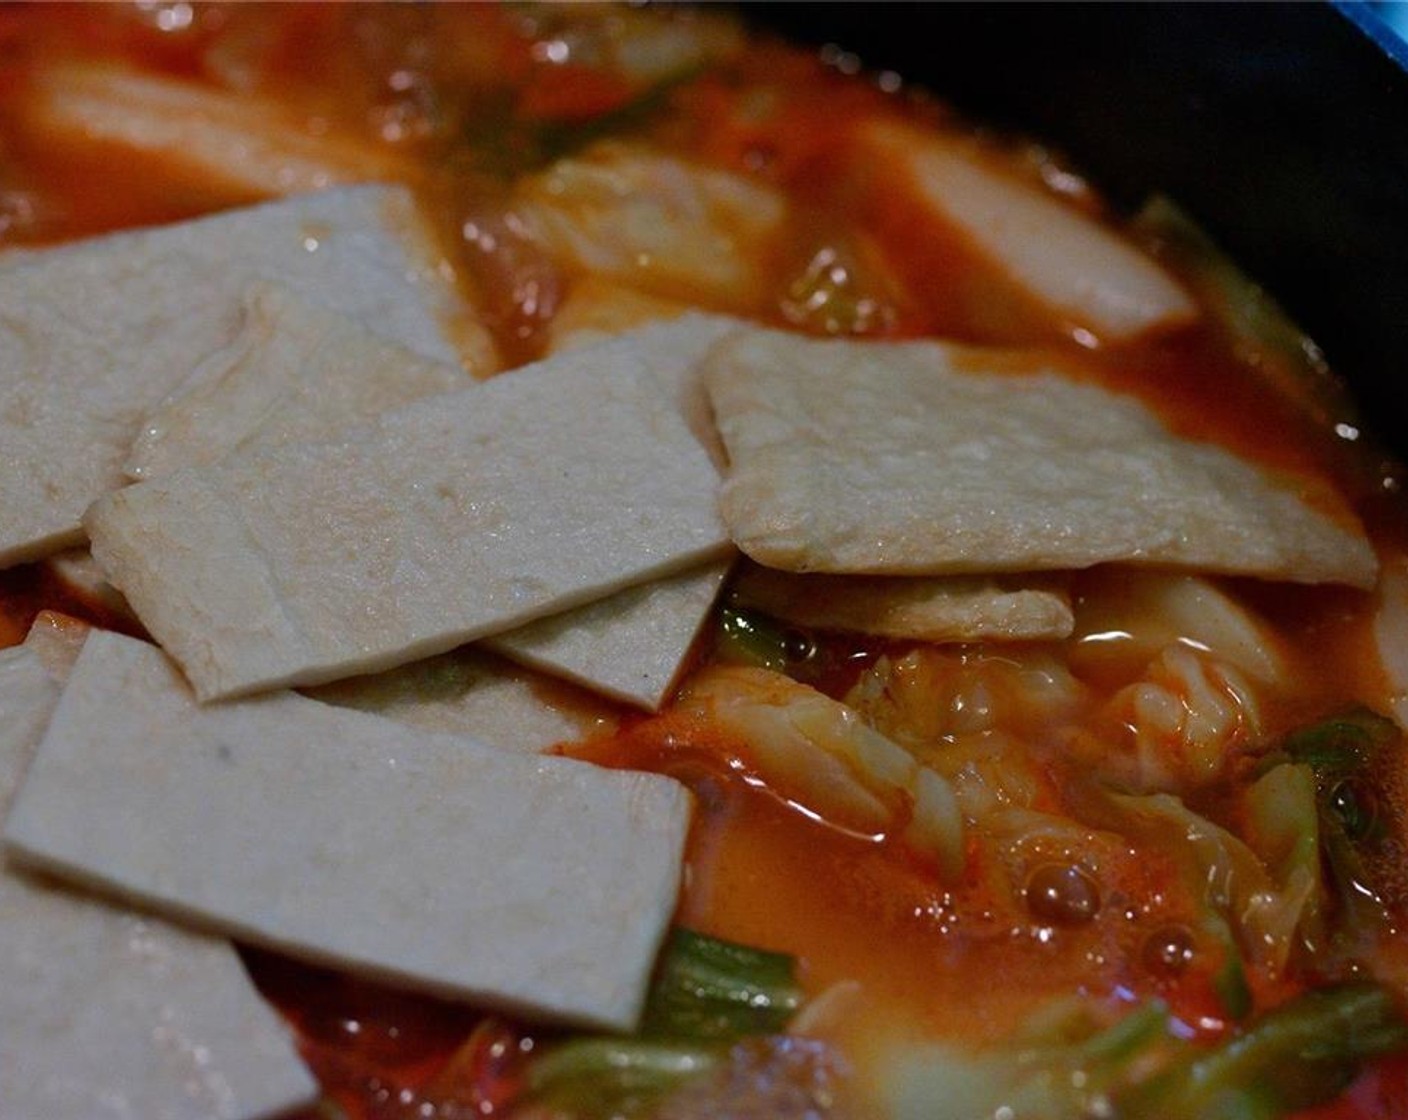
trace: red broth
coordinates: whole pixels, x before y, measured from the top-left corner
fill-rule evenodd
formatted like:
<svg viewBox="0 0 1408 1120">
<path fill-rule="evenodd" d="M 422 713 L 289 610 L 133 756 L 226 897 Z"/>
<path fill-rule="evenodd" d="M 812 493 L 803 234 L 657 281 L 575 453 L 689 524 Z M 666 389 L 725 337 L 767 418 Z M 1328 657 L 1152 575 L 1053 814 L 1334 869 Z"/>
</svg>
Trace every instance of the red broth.
<svg viewBox="0 0 1408 1120">
<path fill-rule="evenodd" d="M 514 232 L 514 185 L 590 140 L 624 138 L 780 193 L 790 204 L 784 235 L 746 259 L 750 284 L 728 291 L 646 262 L 619 282 L 647 295 L 811 333 L 1041 344 L 1075 374 L 1140 395 L 1175 429 L 1337 489 L 1364 520 L 1386 560 L 1404 552 L 1397 467 L 1346 434 L 1333 394 L 1311 409 L 1285 395 L 1286 358 L 1232 337 L 1206 304 L 1198 325 L 1094 350 L 1012 286 L 958 234 L 937 228 L 914 199 L 843 141 L 871 118 L 967 131 L 941 103 L 921 92 L 766 38 L 732 51 L 722 12 L 469 5 L 157 5 L 25 5 L 0 8 L 0 248 L 32 248 L 248 203 L 262 194 L 163 158 L 133 159 L 112 145 L 46 131 L 34 106 L 46 75 L 68 61 L 111 63 L 281 105 L 292 127 L 392 159 L 437 225 L 445 257 L 508 367 L 544 354 L 561 307 L 594 278 L 586 268 Z M 1017 741 L 1034 808 L 1087 836 L 1099 875 L 1081 869 L 1082 854 L 1053 839 L 1020 891 L 993 846 L 970 842 L 961 879 L 946 882 L 892 834 L 860 835 L 801 807 L 767 773 L 749 742 L 689 713 L 621 714 L 620 732 L 559 749 L 600 764 L 670 773 L 697 794 L 678 921 L 703 932 L 795 955 L 814 1030 L 858 1071 L 848 1108 L 865 1118 L 878 1047 L 939 1040 L 959 1047 L 999 1046 L 1055 999 L 1076 998 L 1106 1017 L 1161 999 L 1181 1036 L 1209 1046 L 1235 1035 L 1249 1018 L 1328 981 L 1367 973 L 1408 994 L 1400 921 L 1404 892 L 1387 899 L 1388 925 L 1371 937 L 1273 966 L 1244 961 L 1247 1010 L 1230 1012 L 1223 989 L 1228 952 L 1199 925 L 1204 904 L 1170 849 L 1098 823 L 1086 768 L 1092 743 L 1123 743 L 1117 697 L 1148 670 L 1134 639 L 1092 625 L 1068 641 L 1034 646 L 941 648 L 825 633 L 807 635 L 809 658 L 786 671 L 839 700 L 886 665 L 905 664 L 933 690 L 932 705 L 984 702 L 990 740 Z M 555 1032 L 392 991 L 251 949 L 245 956 L 258 986 L 286 1015 L 329 1097 L 352 1119 L 513 1115 L 528 1064 Z M 1261 621 L 1283 651 L 1289 684 L 1259 698 L 1264 742 L 1355 701 L 1385 713 L 1400 689 L 1383 674 L 1372 634 L 1372 594 L 1221 579 L 1212 582 Z M 39 565 L 0 573 L 0 645 L 18 642 L 39 609 L 54 609 L 107 626 L 131 626 Z M 1371 1063 L 1346 1092 L 1307 1117 L 1408 1117 L 1404 1063 L 1396 1057 Z M 1093 190 L 1044 150 L 1015 140 L 991 144 L 990 157 L 1033 183 L 1061 181 L 1069 204 L 1118 226 Z M 683 35 L 722 46 L 646 76 L 623 61 L 659 20 L 695 27 Z M 1188 802 L 1231 831 L 1246 827 L 1238 793 L 1255 778 L 1252 753 Z M 1094 618 L 1121 593 L 1120 573 L 1098 570 L 1069 576 L 1079 618 Z M 1058 725 L 1022 683 L 1044 672 L 1069 692 Z M 695 669 L 736 656 L 712 629 L 695 651 Z M 924 746 L 937 759 L 963 738 L 949 732 Z M 1159 237 L 1134 228 L 1127 235 L 1160 255 Z M 1391 781 L 1381 790 L 1390 817 L 1402 813 Z"/>
</svg>

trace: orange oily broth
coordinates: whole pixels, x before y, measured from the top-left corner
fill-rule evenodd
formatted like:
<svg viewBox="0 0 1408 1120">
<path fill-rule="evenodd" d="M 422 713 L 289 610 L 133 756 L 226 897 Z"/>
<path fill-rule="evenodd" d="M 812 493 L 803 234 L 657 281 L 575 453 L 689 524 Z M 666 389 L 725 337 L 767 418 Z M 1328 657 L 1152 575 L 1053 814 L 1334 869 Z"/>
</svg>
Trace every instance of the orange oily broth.
<svg viewBox="0 0 1408 1120">
<path fill-rule="evenodd" d="M 861 836 L 816 823 L 808 812 L 761 784 L 747 758 L 747 744 L 728 741 L 710 727 L 667 716 L 620 736 L 569 752 L 595 761 L 672 773 L 695 789 L 698 807 L 679 919 L 693 927 L 798 955 L 807 994 L 816 998 L 832 991 L 838 1004 L 835 1016 L 819 1015 L 815 1030 L 856 1043 L 900 1016 L 922 1033 L 953 1037 L 955 1021 L 962 1021 L 961 1037 L 973 1041 L 1004 1036 L 1045 998 L 1085 988 L 1103 993 L 1126 981 L 1124 962 L 1112 950 L 1120 931 L 1101 927 L 1039 945 L 1042 929 L 1009 898 L 993 892 L 973 849 L 962 881 L 947 886 L 937 880 L 933 867 L 885 835 Z M 1131 896 L 1154 894 L 1168 871 L 1156 860 L 1119 869 Z M 972 976 L 1001 976 L 974 1002 Z M 859 982 L 853 991 L 834 991 L 848 982 Z"/>
<path fill-rule="evenodd" d="M 207 8 L 82 5 L 0 10 L 0 188 L 13 202 L 0 216 L 0 245 L 45 244 L 115 228 L 167 221 L 249 200 L 162 168 L 78 148 L 62 149 L 11 125 L 30 76 L 55 57 L 117 57 L 154 71 L 278 98 L 315 128 L 361 137 L 405 157 L 406 173 L 444 234 L 447 259 L 488 320 L 509 363 L 538 356 L 554 313 L 581 274 L 516 239 L 467 239 L 467 227 L 487 215 L 500 219 L 508 182 L 478 165 L 463 136 L 502 113 L 500 90 L 526 88 L 506 127 L 547 120 L 575 122 L 618 107 L 637 91 L 610 74 L 549 62 L 542 48 L 556 32 L 549 13 L 478 6 L 353 7 L 302 5 Z M 679 918 L 708 932 L 798 954 L 807 994 L 833 1001 L 816 1012 L 814 1029 L 863 1055 L 866 1040 L 895 1030 L 975 1042 L 1004 1036 L 1047 997 L 1080 992 L 1111 1006 L 1157 994 L 1191 1027 L 1214 1036 L 1220 1028 L 1210 982 L 1216 955 L 1201 953 L 1176 977 L 1149 970 L 1140 955 L 1150 935 L 1190 919 L 1196 908 L 1159 852 L 1101 848 L 1098 915 L 1078 928 L 1044 926 L 1013 896 L 975 843 L 961 882 L 947 884 L 893 837 L 858 837 L 813 819 L 757 778 L 746 746 L 701 723 L 672 716 L 627 719 L 623 733 L 566 750 L 601 764 L 655 769 L 684 779 L 699 795 Z M 757 256 L 767 296 L 742 312 L 778 326 L 796 325 L 786 302 L 810 262 L 831 247 L 851 266 L 839 296 L 871 296 L 881 308 L 865 325 L 874 334 L 1056 345 L 1064 368 L 1153 402 L 1173 427 L 1306 477 L 1309 494 L 1329 479 L 1352 501 L 1384 549 L 1404 548 L 1392 473 L 1283 400 L 1207 325 L 1093 354 L 1070 346 L 1070 329 L 1020 298 L 961 241 L 921 216 L 911 192 L 857 158 L 846 139 L 874 115 L 955 128 L 942 105 L 892 94 L 782 45 L 762 44 L 718 75 L 706 72 L 676 89 L 672 111 L 642 126 L 658 147 L 775 186 L 795 203 L 781 242 Z M 258 953 L 248 957 L 256 979 L 297 1028 L 307 1056 L 351 1116 L 409 1116 L 455 1094 L 435 1081 L 478 1021 L 473 1011 L 410 998 Z M 1385 692 L 1368 635 L 1370 597 L 1356 592 L 1225 582 L 1273 623 L 1289 655 L 1294 685 L 1263 714 L 1269 727 L 1288 728 L 1345 696 L 1381 703 Z M 17 642 L 35 611 L 47 605 L 112 625 L 112 620 L 33 568 L 0 575 L 0 643 Z M 1062 755 L 1018 696 L 1003 695 L 1002 722 L 1028 740 L 1043 772 L 1043 809 L 1065 809 Z M 1091 691 L 1084 717 L 1143 667 L 1122 661 L 1118 643 L 1094 660 L 1076 644 L 1056 649 Z M 1316 1115 L 1403 1115 L 1402 1076 L 1381 1070 L 1366 1081 L 1367 1104 L 1339 1104 Z M 992 147 L 991 156 L 1034 180 L 1054 164 L 1038 149 Z M 1259 1004 L 1270 1005 L 1299 987 L 1296 977 L 1251 975 Z M 1103 594 L 1098 570 L 1073 581 L 1077 606 Z M 820 683 L 838 697 L 852 681 L 843 673 Z M 1098 199 L 1078 190 L 1076 203 L 1099 214 Z M 631 279 L 648 289 L 655 279 L 647 268 Z"/>
</svg>

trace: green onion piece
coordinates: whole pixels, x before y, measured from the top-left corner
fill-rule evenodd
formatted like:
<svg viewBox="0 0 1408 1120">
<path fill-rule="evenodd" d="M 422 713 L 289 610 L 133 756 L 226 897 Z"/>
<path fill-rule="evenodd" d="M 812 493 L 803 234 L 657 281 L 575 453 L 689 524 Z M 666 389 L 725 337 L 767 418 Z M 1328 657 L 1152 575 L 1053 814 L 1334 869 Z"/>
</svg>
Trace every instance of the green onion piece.
<svg viewBox="0 0 1408 1120">
<path fill-rule="evenodd" d="M 1227 924 L 1220 916 L 1209 915 L 1204 924 L 1206 928 L 1214 930 L 1217 939 L 1222 944 L 1224 952 L 1223 963 L 1212 979 L 1212 984 L 1227 1017 L 1237 1022 L 1243 1019 L 1252 1011 L 1253 999 L 1242 958 L 1236 940 Z"/>
<path fill-rule="evenodd" d="M 764 668 L 777 672 L 786 672 L 789 667 L 814 655 L 816 647 L 804 634 L 761 613 L 726 604 L 720 610 L 717 638 L 720 658 L 726 661 Z"/>
<path fill-rule="evenodd" d="M 573 1116 L 585 1120 L 638 1116 L 672 1088 L 689 1079 L 714 1069 L 725 1053 L 718 1046 L 680 1041 L 654 1041 L 638 1038 L 581 1037 L 563 1043 L 534 1061 L 528 1071 L 527 1089 L 537 1100 L 571 1107 Z"/>
<path fill-rule="evenodd" d="M 727 1056 L 732 1045 L 746 1036 L 772 1034 L 781 1030 L 801 1004 L 801 991 L 795 980 L 795 961 L 791 956 L 726 941 L 677 927 L 671 934 L 661 954 L 638 1033 L 631 1037 L 576 1036 L 542 1051 L 528 1067 L 527 1088 L 531 1098 L 568 1109 L 576 1120 L 626 1120 L 645 1115 L 663 1096 L 685 1082 L 716 1068 Z"/>
<path fill-rule="evenodd" d="M 703 1040 L 733 1041 L 748 1035 L 774 1033 L 782 1029 L 801 1004 L 801 993 L 794 976 L 795 962 L 790 955 L 762 950 L 676 928 L 667 943 L 648 999 L 641 1030 L 642 1035 Z"/>
<path fill-rule="evenodd" d="M 1401 746 L 1401 733 L 1394 722 L 1361 706 L 1290 734 L 1267 762 L 1272 765 L 1285 758 L 1310 766 L 1315 777 L 1321 845 L 1332 884 L 1343 909 L 1342 932 L 1350 936 L 1356 931 L 1385 929 L 1391 924 L 1390 903 L 1383 890 L 1385 862 L 1395 862 L 1393 852 L 1386 844 L 1394 832 L 1392 805 L 1381 805 L 1377 791 L 1396 762 Z"/>
<path fill-rule="evenodd" d="M 1310 765 L 1324 783 L 1346 777 L 1370 765 L 1383 750 L 1397 741 L 1400 733 L 1393 721 L 1364 707 L 1357 707 L 1287 735 L 1281 749 L 1295 761 Z"/>
<path fill-rule="evenodd" d="M 1155 242 L 1161 258 L 1174 266 L 1181 278 L 1198 294 L 1229 337 L 1235 352 L 1319 421 L 1355 421 L 1356 409 L 1344 385 L 1334 376 L 1322 352 L 1266 291 L 1246 276 L 1191 217 L 1164 195 L 1151 198 L 1133 221 L 1134 231 Z"/>
<path fill-rule="evenodd" d="M 1244 1032 L 1210 1050 L 1192 1049 L 1170 1066 L 1117 1101 L 1116 1113 L 1127 1120 L 1176 1117 L 1192 1120 L 1267 1120 L 1332 1100 L 1355 1078 L 1365 1060 L 1408 1048 L 1408 1025 L 1389 991 L 1374 983 L 1357 981 L 1309 992 L 1253 1021 Z"/>
</svg>

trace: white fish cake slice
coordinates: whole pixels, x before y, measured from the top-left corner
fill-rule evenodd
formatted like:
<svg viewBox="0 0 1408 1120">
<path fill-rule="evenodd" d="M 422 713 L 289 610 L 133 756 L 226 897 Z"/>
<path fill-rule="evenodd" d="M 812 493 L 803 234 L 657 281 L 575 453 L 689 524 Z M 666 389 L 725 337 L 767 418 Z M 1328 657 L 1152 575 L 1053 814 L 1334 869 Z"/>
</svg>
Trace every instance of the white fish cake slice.
<svg viewBox="0 0 1408 1120">
<path fill-rule="evenodd" d="M 1057 586 L 1042 586 L 1039 580 L 978 576 L 901 577 L 798 574 L 748 564 L 730 588 L 735 602 L 794 624 L 813 628 L 860 632 L 885 637 L 940 642 L 1060 640 L 1070 635 L 1075 625 L 1069 594 Z"/>
<path fill-rule="evenodd" d="M 366 185 L 301 196 L 164 227 L 115 234 L 39 252 L 16 252 L 0 269 L 0 566 L 31 560 L 81 541 L 80 517 L 90 502 L 125 482 L 121 466 L 146 415 L 185 382 L 201 359 L 228 343 L 237 329 L 243 292 L 256 279 L 273 279 L 346 315 L 376 324 L 378 332 L 430 358 L 454 363 L 458 357 L 448 323 L 471 320 L 450 283 L 435 268 L 437 259 L 408 193 L 398 188 Z"/>
<path fill-rule="evenodd" d="M 449 363 L 427 359 L 277 285 L 259 281 L 245 295 L 243 322 L 235 340 L 202 363 L 211 373 L 197 376 L 189 392 L 179 392 L 147 418 L 129 456 L 126 473 L 137 479 L 153 477 L 179 467 L 208 465 L 237 449 L 317 439 L 424 396 L 461 389 L 472 383 L 463 369 Z"/>
<path fill-rule="evenodd" d="M 93 627 L 87 621 L 52 610 L 42 610 L 36 616 L 24 639 L 23 646 L 37 656 L 52 677 L 61 682 L 66 679 Z"/>
<path fill-rule="evenodd" d="M 595 274 L 588 273 L 575 278 L 548 326 L 549 347 L 554 352 L 597 343 L 643 325 L 676 319 L 693 310 L 689 304 L 632 288 Z"/>
<path fill-rule="evenodd" d="M 745 321 L 731 317 L 689 310 L 675 318 L 640 324 L 611 341 L 597 344 L 609 347 L 627 345 L 637 354 L 663 392 L 673 401 L 689 429 L 717 466 L 722 467 L 726 459 L 713 419 L 710 403 L 704 385 L 704 361 L 720 340 L 748 327 Z M 569 340 L 565 350 L 576 350 Z"/>
<path fill-rule="evenodd" d="M 907 183 L 933 218 L 953 228 L 1027 296 L 1067 319 L 1073 325 L 1111 342 L 1131 338 L 1150 330 L 1186 324 L 1197 317 L 1197 307 L 1185 291 L 1157 264 L 1100 223 L 1033 186 L 990 166 L 966 143 L 888 123 L 872 123 L 859 134 L 863 158 L 873 165 L 885 168 L 892 181 Z"/>
<path fill-rule="evenodd" d="M 577 609 L 542 619 L 483 642 L 490 648 L 527 665 L 564 676 L 608 696 L 648 710 L 657 710 L 666 698 L 717 597 L 732 562 L 725 560 L 633 587 Z"/>
<path fill-rule="evenodd" d="M 283 107 L 245 91 L 236 92 L 141 72 L 134 68 L 74 61 L 44 67 L 20 104 L 21 125 L 50 146 L 72 146 L 83 152 L 106 149 L 112 157 L 141 165 L 146 177 L 191 189 L 192 182 L 208 192 L 221 190 L 239 196 L 274 196 L 317 190 L 347 182 L 392 180 L 405 175 L 406 166 L 375 143 L 312 133 L 303 121 Z"/>
<path fill-rule="evenodd" d="M 130 629 L 138 623 L 130 607 L 120 592 L 109 583 L 105 574 L 93 558 L 88 548 L 80 546 L 53 554 L 40 561 L 40 566 L 48 578 L 58 582 L 67 594 L 82 599 L 88 611 L 105 617 L 113 622 L 112 628 Z"/>
<path fill-rule="evenodd" d="M 620 708 L 571 684 L 516 665 L 474 644 L 374 675 L 341 680 L 308 690 L 307 694 L 323 702 L 373 713 L 422 729 L 466 734 L 489 746 L 524 753 L 541 753 L 561 743 L 580 741 L 613 731 L 619 723 Z"/>
<path fill-rule="evenodd" d="M 721 494 L 721 510 L 742 551 L 766 566 L 799 571 L 883 574 L 993 573 L 1081 568 L 1104 562 L 1173 566 L 1291 581 L 1373 586 L 1376 556 L 1353 514 L 1324 484 L 1304 477 L 1281 477 L 1215 446 L 1175 437 L 1141 401 L 1051 372 L 1011 373 L 1015 363 L 1040 371 L 1042 359 L 934 343 L 861 343 L 756 331 L 727 338 L 709 354 L 707 384 L 732 467 Z"/>
<path fill-rule="evenodd" d="M 198 705 L 173 665 L 155 647 L 107 632 L 94 632 L 85 644 L 5 827 L 10 849 L 52 873 L 97 885 L 254 943 L 435 994 L 554 1020 L 625 1029 L 637 1019 L 656 951 L 674 909 L 690 809 L 688 791 L 670 779 L 556 758 L 518 755 L 482 746 L 465 736 L 431 733 L 287 692 L 221 705 Z"/>
<path fill-rule="evenodd" d="M 129 912 L 25 873 L 0 856 L 0 1098 L 5 1116 L 39 1120 L 93 1120 L 98 1117 L 140 1117 L 152 1120 L 255 1120 L 312 1105 L 319 1090 L 298 1057 L 288 1030 L 257 994 L 233 948 L 224 940 L 182 930 L 156 918 Z M 60 686 L 32 648 L 20 647 L 0 652 L 0 812 L 5 811 L 58 700 Z"/>
<path fill-rule="evenodd" d="M 151 634 L 181 663 L 203 701 L 288 684 L 315 684 L 410 662 L 724 555 L 728 542 L 716 509 L 717 475 L 704 453 L 627 344 L 542 362 L 465 390 L 412 403 L 332 442 L 288 445 L 231 456 L 212 468 L 186 470 L 129 487 L 96 503 L 86 519 L 95 556 Z"/>
<path fill-rule="evenodd" d="M 466 377 L 455 368 L 423 360 L 334 313 L 318 309 L 274 286 L 265 286 L 251 293 L 247 322 L 239 340 L 218 357 L 226 370 L 159 410 L 146 425 L 127 467 L 134 476 L 150 478 L 183 466 L 207 465 L 236 449 L 330 437 L 353 422 L 371 419 L 395 404 L 462 385 Z M 518 660 L 647 709 L 659 708 L 722 584 L 726 561 L 615 595 L 489 640 L 493 648 Z M 740 324 L 720 316 L 688 315 L 676 322 L 653 324 L 632 334 L 630 345 L 653 377 L 678 405 L 698 440 L 717 444 L 697 370 L 708 348 Z"/>
<path fill-rule="evenodd" d="M 615 698 L 649 710 L 658 709 L 667 697 L 732 565 L 730 558 L 620 592 L 607 598 L 486 640 L 488 646 L 525 664 L 556 673 Z M 723 450 L 714 427 L 701 377 L 703 359 L 716 343 L 743 325 L 738 319 L 687 311 L 664 321 L 639 323 L 622 336 L 637 353 L 717 466 L 724 464 Z"/>
</svg>

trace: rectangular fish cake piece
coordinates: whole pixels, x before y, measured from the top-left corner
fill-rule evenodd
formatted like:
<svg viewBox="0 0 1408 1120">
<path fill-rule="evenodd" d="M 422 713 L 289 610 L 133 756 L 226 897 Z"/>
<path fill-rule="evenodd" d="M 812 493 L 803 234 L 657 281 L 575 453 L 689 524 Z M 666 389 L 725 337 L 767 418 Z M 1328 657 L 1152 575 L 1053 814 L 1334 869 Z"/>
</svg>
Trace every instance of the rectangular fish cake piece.
<svg viewBox="0 0 1408 1120">
<path fill-rule="evenodd" d="M 633 587 L 571 611 L 541 619 L 485 641 L 492 648 L 523 663 L 558 674 L 608 695 L 648 710 L 656 710 L 664 703 L 731 567 L 736 554 L 690 571 Z M 638 350 L 658 385 L 676 404 L 684 421 L 718 467 L 725 461 L 702 382 L 703 362 L 711 347 L 744 324 L 728 317 L 689 312 L 667 319 L 644 323 L 619 336 Z M 603 335 L 587 345 L 604 345 Z"/>
<path fill-rule="evenodd" d="M 667 698 L 731 568 L 731 560 L 723 560 L 637 585 L 586 605 L 532 622 L 483 641 L 484 646 L 523 664 L 563 677 L 611 698 L 648 710 L 658 710 Z"/>
<path fill-rule="evenodd" d="M 466 734 L 484 745 L 525 754 L 545 753 L 559 744 L 579 741 L 614 732 L 620 723 L 620 710 L 612 702 L 566 681 L 513 663 L 474 644 L 376 674 L 344 679 L 307 690 L 305 694 L 326 703 L 375 714 L 422 729 Z"/>
<path fill-rule="evenodd" d="M 252 445 L 264 446 L 319 438 L 424 396 L 460 389 L 472 384 L 469 374 L 458 365 L 429 359 L 279 285 L 261 281 L 251 286 L 243 302 L 243 318 L 235 340 L 206 358 L 190 390 L 177 392 L 146 418 L 125 467 L 133 479 L 151 478 L 183 466 L 207 465 L 234 451 Z"/>
<path fill-rule="evenodd" d="M 240 453 L 208 468 L 179 471 L 114 493 L 93 506 L 86 519 L 94 555 L 154 637 L 181 664 L 202 700 L 373 672 L 437 653 L 724 555 L 729 545 L 716 507 L 718 473 L 627 340 L 531 365 L 462 391 L 417 401 L 328 442 L 292 444 Z"/>
<path fill-rule="evenodd" d="M 1322 479 L 1281 475 L 1218 446 L 1177 436 L 1143 401 L 1061 373 L 1044 352 L 999 351 L 934 342 L 868 342 L 810 339 L 777 331 L 755 330 L 734 334 L 710 351 L 705 380 L 731 463 L 719 500 L 733 539 L 746 554 L 766 566 L 795 571 L 906 575 L 975 574 L 1072 569 L 1117 562 L 1302 582 L 1372 586 L 1378 569 L 1375 552 L 1352 510 Z"/>
<path fill-rule="evenodd" d="M 639 1014 L 656 952 L 676 903 L 690 801 L 684 786 L 658 775 L 607 769 L 564 758 L 520 755 L 479 745 L 467 736 L 424 731 L 287 692 L 217 705 L 199 705 L 170 661 L 151 645 L 108 632 L 94 632 L 85 644 L 4 829 L 10 851 L 54 874 L 88 883 L 252 943 L 445 997 L 566 1022 L 629 1030 Z"/>
<path fill-rule="evenodd" d="M 122 464 L 146 415 L 186 381 L 203 358 L 229 342 L 237 327 L 243 292 L 255 280 L 272 279 L 351 317 L 377 323 L 377 331 L 435 360 L 457 361 L 449 323 L 465 317 L 461 299 L 435 268 L 433 249 L 409 194 L 401 188 L 365 185 L 299 196 L 162 227 L 113 234 L 42 251 L 17 251 L 0 264 L 0 567 L 31 560 L 82 541 L 79 519 L 90 502 L 125 482 Z"/>
<path fill-rule="evenodd" d="M 1013 577 L 964 576 L 902 577 L 789 573 L 745 563 L 729 589 L 733 602 L 794 624 L 818 629 L 860 632 L 885 637 L 941 642 L 1062 640 L 1071 634 L 1075 622 L 1069 595 L 1051 579 L 1025 575 Z"/>
<path fill-rule="evenodd" d="M 223 939 L 189 931 L 31 876 L 0 855 L 0 1109 L 18 1120 L 83 1120 L 114 1115 L 182 1120 L 255 1120 L 313 1104 L 318 1088 L 299 1058 L 288 1029 L 258 995 L 233 947 Z M 61 686 L 28 642 L 0 653 L 0 816 L 6 810 L 58 700 Z"/>
<path fill-rule="evenodd" d="M 149 418 L 128 462 L 128 473 L 141 480 L 185 466 L 205 466 L 238 449 L 327 438 L 418 397 L 459 389 L 469 384 L 462 369 L 426 360 L 345 317 L 313 305 L 276 285 L 261 284 L 249 293 L 245 323 L 236 342 L 210 360 L 222 365 L 222 372 L 169 402 Z M 697 570 L 634 587 L 485 640 L 493 648 L 524 663 L 646 709 L 658 709 L 675 678 L 728 570 L 728 561 L 716 561 Z M 666 395 L 674 400 L 695 437 L 721 461 L 698 374 L 706 350 L 740 323 L 723 317 L 687 314 L 674 321 L 649 324 L 632 332 L 630 344 Z"/>
</svg>

